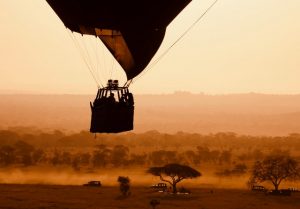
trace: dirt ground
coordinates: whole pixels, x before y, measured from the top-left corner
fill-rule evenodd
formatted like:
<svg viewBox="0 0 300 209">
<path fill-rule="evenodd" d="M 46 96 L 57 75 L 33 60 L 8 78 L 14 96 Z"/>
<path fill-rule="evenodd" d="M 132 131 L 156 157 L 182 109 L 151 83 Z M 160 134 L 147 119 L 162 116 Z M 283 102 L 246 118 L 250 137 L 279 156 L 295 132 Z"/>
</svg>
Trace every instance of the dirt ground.
<svg viewBox="0 0 300 209">
<path fill-rule="evenodd" d="M 160 205 L 157 206 L 157 209 L 175 209 L 179 208 L 186 209 L 268 209 L 274 209 L 278 208 L 283 209 L 300 209 L 300 193 L 293 193 L 292 196 L 285 197 L 281 196 L 270 196 L 263 193 L 237 189 L 213 189 L 197 188 L 191 189 L 192 194 L 188 195 L 175 195 L 155 192 L 148 188 L 144 187 L 132 187 L 130 196 L 126 198 L 120 196 L 119 187 L 105 187 L 95 188 L 80 186 L 35 185 L 22 185 L 2 184 L 0 187 L 0 208 L 3 209 L 117 209 L 115 208 L 124 209 L 151 209 L 149 202 L 153 199 L 160 200 Z"/>
</svg>

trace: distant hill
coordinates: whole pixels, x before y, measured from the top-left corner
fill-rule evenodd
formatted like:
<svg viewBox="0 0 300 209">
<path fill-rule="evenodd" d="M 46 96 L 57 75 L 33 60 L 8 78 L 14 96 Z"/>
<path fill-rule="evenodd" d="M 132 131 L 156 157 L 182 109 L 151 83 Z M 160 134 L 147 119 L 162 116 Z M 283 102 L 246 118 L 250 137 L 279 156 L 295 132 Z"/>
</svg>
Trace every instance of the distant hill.
<svg viewBox="0 0 300 209">
<path fill-rule="evenodd" d="M 179 131 L 203 133 L 230 132 L 235 132 L 240 134 L 259 135 L 285 135 L 291 133 L 300 132 L 300 95 L 268 95 L 251 93 L 247 94 L 217 95 L 194 94 L 184 93 L 177 93 L 166 95 L 135 95 L 135 132 L 142 132 L 150 130 L 157 130 L 161 132 L 174 133 Z M 13 95 L 4 94 L 0 96 L 0 128 L 5 128 L 15 126 L 32 126 L 41 129 L 73 131 L 88 130 L 90 121 L 90 112 L 89 101 L 93 100 L 94 96 L 90 95 L 25 95 L 27 94 Z"/>
</svg>

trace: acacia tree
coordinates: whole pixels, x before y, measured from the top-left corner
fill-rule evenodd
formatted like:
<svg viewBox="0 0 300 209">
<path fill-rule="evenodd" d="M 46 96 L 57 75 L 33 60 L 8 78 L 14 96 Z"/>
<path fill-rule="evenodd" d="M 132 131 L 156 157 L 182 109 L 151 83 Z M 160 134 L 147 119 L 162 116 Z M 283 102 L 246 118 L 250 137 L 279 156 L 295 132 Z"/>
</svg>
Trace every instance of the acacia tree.
<svg viewBox="0 0 300 209">
<path fill-rule="evenodd" d="M 251 176 L 249 182 L 255 182 L 259 183 L 263 182 L 268 181 L 272 183 L 276 191 L 278 191 L 279 186 L 282 181 L 288 180 L 292 180 L 296 179 L 300 177 L 300 168 L 298 162 L 289 156 L 282 156 L 284 155 L 278 156 L 279 155 L 276 156 L 272 155 L 274 156 L 270 156 L 266 157 L 263 161 L 257 161 L 253 167 Z"/>
<path fill-rule="evenodd" d="M 110 163 L 111 155 L 112 151 L 105 145 L 97 145 L 96 148 L 98 148 L 94 151 L 92 160 L 94 167 L 105 167 Z"/>
<path fill-rule="evenodd" d="M 160 177 L 161 181 L 163 181 L 169 183 L 172 187 L 173 193 L 177 193 L 177 189 L 176 184 L 185 179 L 190 179 L 195 178 L 201 176 L 201 173 L 194 169 L 190 167 L 185 165 L 175 164 L 167 164 L 167 165 L 160 167 L 152 167 L 147 170 L 147 173 Z"/>
</svg>

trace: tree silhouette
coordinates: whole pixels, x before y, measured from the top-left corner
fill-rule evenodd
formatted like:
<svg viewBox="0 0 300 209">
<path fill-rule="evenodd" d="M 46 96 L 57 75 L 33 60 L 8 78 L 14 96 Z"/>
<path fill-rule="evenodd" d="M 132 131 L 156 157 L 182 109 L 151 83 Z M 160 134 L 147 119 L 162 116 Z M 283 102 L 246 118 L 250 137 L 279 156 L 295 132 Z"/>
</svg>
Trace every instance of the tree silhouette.
<svg viewBox="0 0 300 209">
<path fill-rule="evenodd" d="M 132 153 L 130 156 L 130 160 L 129 164 L 131 165 L 135 165 L 142 166 L 146 164 L 147 160 L 147 154 L 138 154 Z"/>
<path fill-rule="evenodd" d="M 111 163 L 115 166 L 117 167 L 122 165 L 126 165 L 128 158 L 129 148 L 123 145 L 117 145 L 115 146 L 114 146 L 111 152 Z"/>
<path fill-rule="evenodd" d="M 15 161 L 15 148 L 12 148 L 14 147 L 7 145 L 3 145 L 5 146 L 0 147 L 0 164 L 6 166 L 13 164 Z"/>
<path fill-rule="evenodd" d="M 150 154 L 149 159 L 150 160 L 152 164 L 157 165 L 161 165 L 169 163 L 178 162 L 177 155 L 177 151 L 171 151 L 161 150 L 157 150 L 159 151 L 154 151 Z"/>
<path fill-rule="evenodd" d="M 118 179 L 118 181 L 120 185 L 120 190 L 123 196 L 126 196 L 130 194 L 130 181 L 129 177 L 119 176 Z"/>
<path fill-rule="evenodd" d="M 254 166 L 252 172 L 249 182 L 263 182 L 268 181 L 272 183 L 276 191 L 278 191 L 279 186 L 282 181 L 295 179 L 300 177 L 300 168 L 298 162 L 289 156 L 278 155 L 276 156 L 270 156 L 266 157 L 263 161 L 257 161 Z"/>
<path fill-rule="evenodd" d="M 45 152 L 41 149 L 38 149 L 34 150 L 32 154 L 32 158 L 33 164 L 37 164 L 41 162 L 45 156 Z"/>
<path fill-rule="evenodd" d="M 26 142 L 20 140 L 16 142 L 14 146 L 15 148 L 15 150 L 16 158 L 19 159 L 19 163 L 20 163 L 26 166 L 29 166 L 33 164 L 32 157 L 32 153 L 35 149 L 34 147 Z"/>
<path fill-rule="evenodd" d="M 57 150 L 54 150 L 52 158 L 50 160 L 52 164 L 52 165 L 56 166 L 62 164 L 61 159 L 61 152 Z"/>
<path fill-rule="evenodd" d="M 110 161 L 112 151 L 105 145 L 101 144 L 96 146 L 97 149 L 94 151 L 92 160 L 94 167 L 104 167 L 108 165 Z"/>
<path fill-rule="evenodd" d="M 195 178 L 201 176 L 201 173 L 194 169 L 188 166 L 177 164 L 168 164 L 162 167 L 152 167 L 147 170 L 147 173 L 149 173 L 155 176 L 159 176 L 161 180 L 168 183 L 172 186 L 172 190 L 175 195 L 177 193 L 177 189 L 176 184 L 185 179 L 190 179 Z"/>
<path fill-rule="evenodd" d="M 160 201 L 156 199 L 152 199 L 149 203 L 152 208 L 155 209 L 156 207 L 156 206 L 160 204 Z"/>
</svg>

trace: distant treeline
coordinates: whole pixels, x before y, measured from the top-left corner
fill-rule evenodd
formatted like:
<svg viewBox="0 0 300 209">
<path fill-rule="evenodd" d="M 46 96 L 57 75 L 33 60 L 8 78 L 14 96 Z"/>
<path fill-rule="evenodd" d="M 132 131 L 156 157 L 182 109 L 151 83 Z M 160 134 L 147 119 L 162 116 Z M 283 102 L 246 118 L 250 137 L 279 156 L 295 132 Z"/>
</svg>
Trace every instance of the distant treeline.
<svg viewBox="0 0 300 209">
<path fill-rule="evenodd" d="M 278 135 L 283 136 L 292 133 L 300 131 L 300 95 L 274 95 L 250 93 L 246 94 L 212 95 L 200 94 L 193 94 L 186 92 L 178 92 L 174 94 L 150 95 L 135 95 L 135 132 L 142 133 L 152 129 L 160 132 L 173 134 L 178 131 L 202 133 L 208 134 L 226 131 L 230 131 L 241 134 L 258 135 L 266 135 L 271 136 Z M 78 132 L 82 130 L 87 130 L 90 123 L 91 110 L 89 102 L 94 100 L 95 95 L 32 95 L 28 94 L 10 95 L 0 95 L 0 129 L 6 129 L 13 126 L 34 126 L 40 129 L 63 130 L 67 132 Z"/>
<path fill-rule="evenodd" d="M 0 167 L 17 166 L 25 167 L 28 166 L 66 166 L 71 167 L 75 170 L 88 169 L 93 169 L 107 167 L 127 167 L 132 166 L 137 167 L 158 166 L 174 162 L 198 167 L 205 165 L 215 166 L 219 168 L 223 166 L 227 168 L 218 172 L 220 174 L 242 173 L 246 171 L 250 164 L 272 153 L 281 154 L 290 154 L 297 158 L 300 154 L 300 134 L 292 134 L 282 137 L 270 137 L 244 136 L 233 133 L 219 133 L 207 135 L 196 134 L 179 132 L 175 134 L 166 134 L 155 131 L 151 131 L 140 134 L 129 133 L 113 135 L 103 134 L 94 135 L 84 131 L 77 133 L 67 135 L 61 131 L 55 131 L 47 133 L 41 131 L 18 128 L 9 130 L 0 130 Z"/>
</svg>

